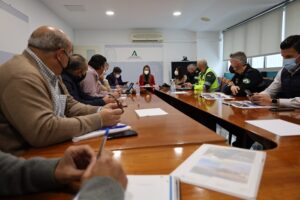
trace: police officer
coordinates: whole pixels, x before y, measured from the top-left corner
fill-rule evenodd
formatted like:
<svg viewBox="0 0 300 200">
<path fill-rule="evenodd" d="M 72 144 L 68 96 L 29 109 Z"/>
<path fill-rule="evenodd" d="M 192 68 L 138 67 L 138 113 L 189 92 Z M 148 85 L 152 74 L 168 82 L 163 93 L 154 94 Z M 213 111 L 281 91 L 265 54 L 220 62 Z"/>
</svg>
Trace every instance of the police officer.
<svg viewBox="0 0 300 200">
<path fill-rule="evenodd" d="M 252 92 L 260 92 L 261 88 L 258 86 L 263 83 L 263 79 L 262 76 L 259 71 L 253 68 L 248 64 L 247 63 L 247 58 L 244 52 L 237 52 L 230 55 L 230 59 L 231 67 L 232 67 L 235 74 L 232 79 L 230 84 L 224 87 L 223 92 L 226 94 L 228 94 L 236 96 L 246 96 L 245 90 L 247 89 L 248 90 Z"/>
<path fill-rule="evenodd" d="M 194 85 L 194 90 L 199 91 L 212 92 L 216 91 L 219 87 L 219 85 L 217 77 L 215 73 L 212 69 L 208 67 L 207 61 L 203 59 L 197 61 L 197 66 L 200 71 L 200 72 L 198 80 L 198 84 Z"/>
</svg>

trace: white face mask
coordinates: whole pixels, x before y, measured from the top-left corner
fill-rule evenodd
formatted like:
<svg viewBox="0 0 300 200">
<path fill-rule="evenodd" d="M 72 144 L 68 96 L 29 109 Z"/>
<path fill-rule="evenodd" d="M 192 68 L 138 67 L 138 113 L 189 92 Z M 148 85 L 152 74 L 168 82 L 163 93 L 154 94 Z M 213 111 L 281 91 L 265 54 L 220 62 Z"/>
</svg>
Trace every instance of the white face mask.
<svg viewBox="0 0 300 200">
<path fill-rule="evenodd" d="M 296 62 L 296 59 L 298 58 L 288 58 L 290 59 L 285 59 L 284 58 L 283 63 L 284 69 L 285 67 L 288 71 L 292 71 L 295 70 L 298 66 Z"/>
<path fill-rule="evenodd" d="M 144 72 L 145 75 L 148 75 L 149 73 L 148 69 L 147 71 L 146 69 Z"/>
<path fill-rule="evenodd" d="M 121 75 L 120 74 L 116 74 L 115 76 L 117 79 L 120 78 Z"/>
<path fill-rule="evenodd" d="M 175 76 L 179 76 L 177 75 L 179 74 L 177 70 L 175 70 L 174 73 Z"/>
</svg>

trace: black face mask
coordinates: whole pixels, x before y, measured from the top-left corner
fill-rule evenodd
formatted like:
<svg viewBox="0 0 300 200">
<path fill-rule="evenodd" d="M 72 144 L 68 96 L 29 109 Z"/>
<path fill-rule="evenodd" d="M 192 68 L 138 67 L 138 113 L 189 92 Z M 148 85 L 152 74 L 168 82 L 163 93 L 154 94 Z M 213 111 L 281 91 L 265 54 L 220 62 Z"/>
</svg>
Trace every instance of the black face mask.
<svg viewBox="0 0 300 200">
<path fill-rule="evenodd" d="M 229 72 L 231 73 L 235 73 L 235 72 L 232 66 L 229 67 Z"/>
<path fill-rule="evenodd" d="M 86 74 L 79 76 L 75 76 L 71 74 L 69 74 L 74 82 L 76 83 L 80 83 L 81 81 L 85 79 L 86 75 Z"/>
</svg>

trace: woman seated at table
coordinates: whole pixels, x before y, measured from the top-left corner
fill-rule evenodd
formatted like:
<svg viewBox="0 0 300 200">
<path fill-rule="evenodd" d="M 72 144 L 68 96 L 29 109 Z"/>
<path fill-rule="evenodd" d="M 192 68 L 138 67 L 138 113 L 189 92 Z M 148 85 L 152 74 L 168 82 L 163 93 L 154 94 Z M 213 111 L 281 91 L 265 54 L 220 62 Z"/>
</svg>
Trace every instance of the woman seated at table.
<svg viewBox="0 0 300 200">
<path fill-rule="evenodd" d="M 174 72 L 175 78 L 175 80 L 176 88 L 180 88 L 183 87 L 185 82 L 186 82 L 187 78 L 187 76 L 186 76 L 182 67 L 177 67 Z"/>
<path fill-rule="evenodd" d="M 150 67 L 149 65 L 145 65 L 143 68 L 143 74 L 140 75 L 139 80 L 139 85 L 141 88 L 141 92 L 144 88 L 148 87 L 151 88 L 149 87 L 154 87 L 155 83 L 155 79 L 153 75 L 151 73 Z"/>
</svg>

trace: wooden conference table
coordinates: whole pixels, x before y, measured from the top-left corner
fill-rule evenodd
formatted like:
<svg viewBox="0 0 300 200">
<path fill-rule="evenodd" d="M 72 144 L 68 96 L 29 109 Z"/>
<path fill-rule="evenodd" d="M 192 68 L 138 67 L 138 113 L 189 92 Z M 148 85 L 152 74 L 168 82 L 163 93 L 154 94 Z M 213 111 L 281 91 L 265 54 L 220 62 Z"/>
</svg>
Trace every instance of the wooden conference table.
<svg viewBox="0 0 300 200">
<path fill-rule="evenodd" d="M 222 102 L 217 101 L 205 100 L 190 90 L 187 94 L 182 94 L 170 95 L 169 93 L 156 90 L 154 93 L 175 107 L 215 131 L 216 123 L 217 123 L 239 137 L 241 137 L 245 145 L 247 145 L 247 140 L 250 138 L 252 142 L 255 141 L 262 143 L 267 154 L 267 157 L 263 174 L 257 199 L 300 199 L 300 136 L 291 136 L 281 137 L 265 130 L 246 123 L 245 120 L 280 119 L 295 123 L 300 125 L 300 109 L 290 112 L 272 112 L 267 109 L 241 109 L 222 104 Z M 210 200 L 215 198 L 206 198 Z M 237 98 L 241 100 L 242 98 Z"/>
<path fill-rule="evenodd" d="M 196 114 L 200 115 L 206 112 L 204 116 L 213 115 L 215 123 L 222 119 L 226 121 L 225 115 L 228 117 L 228 122 L 239 129 L 244 129 L 267 139 L 276 144 L 273 150 L 267 150 L 267 158 L 261 184 L 258 195 L 258 199 L 300 199 L 300 158 L 299 154 L 300 142 L 300 137 L 294 137 L 278 138 L 267 132 L 249 125 L 242 125 L 242 120 L 248 117 L 256 119 L 262 115 L 246 114 L 240 111 L 234 109 L 230 112 L 229 108 L 222 107 L 222 117 L 214 115 L 213 110 L 206 109 L 202 110 L 202 107 L 198 105 L 198 98 L 191 93 L 188 95 L 178 95 L 174 96 L 156 91 L 156 94 L 169 103 L 163 101 L 155 95 L 151 94 L 146 94 L 142 96 L 129 96 L 126 101 L 128 105 L 122 118 L 121 122 L 131 125 L 133 129 L 139 133 L 138 137 L 125 138 L 108 141 L 106 147 L 108 149 L 113 150 L 115 158 L 120 160 L 127 174 L 169 174 L 193 152 L 203 143 L 210 143 L 222 145 L 226 145 L 224 139 L 201 124 L 190 118 L 189 116 L 195 119 L 193 115 Z M 62 156 L 65 149 L 71 145 L 88 144 L 97 151 L 101 139 L 95 138 L 76 143 L 68 142 L 44 148 L 36 149 L 32 149 L 25 153 L 23 157 L 43 156 L 48 158 Z M 182 200 L 205 199 L 236 199 L 236 198 L 220 193 L 186 184 L 181 183 L 180 191 Z M 62 190 L 61 192 L 50 192 L 37 194 L 14 198 L 12 199 L 71 199 L 75 195 Z M 152 108 L 158 107 L 166 111 L 169 115 L 143 118 L 138 118 L 134 111 L 135 109 Z M 185 115 L 168 104 L 170 104 L 177 108 L 186 105 L 193 106 L 193 112 L 189 113 Z M 270 113 L 265 111 L 265 116 L 273 117 Z M 237 117 L 229 117 L 230 113 Z M 208 104 L 213 104 L 211 107 L 215 106 L 213 102 Z M 291 117 L 297 121 L 296 117 Z M 216 112 L 220 112 L 218 108 Z"/>
</svg>

